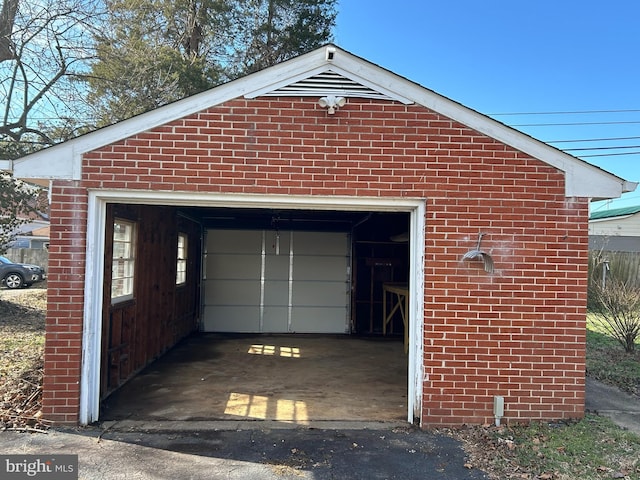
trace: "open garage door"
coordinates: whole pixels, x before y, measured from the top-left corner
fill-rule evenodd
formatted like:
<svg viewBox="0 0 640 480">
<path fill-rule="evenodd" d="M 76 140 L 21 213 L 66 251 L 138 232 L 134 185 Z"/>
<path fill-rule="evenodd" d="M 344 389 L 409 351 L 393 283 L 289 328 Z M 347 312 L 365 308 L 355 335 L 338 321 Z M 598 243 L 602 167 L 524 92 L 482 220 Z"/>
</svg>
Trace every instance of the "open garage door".
<svg viewBox="0 0 640 480">
<path fill-rule="evenodd" d="M 208 230 L 205 257 L 204 305 L 203 328 L 208 332 L 277 333 L 349 333 L 349 264 L 350 241 L 348 234 L 340 232 L 318 232 L 262 230 Z"/>
<path fill-rule="evenodd" d="M 201 268 L 207 276 L 195 283 L 207 283 L 197 301 L 188 303 L 200 309 L 199 326 L 207 325 L 219 332 L 286 333 L 282 339 L 264 338 L 252 339 L 248 348 L 234 349 L 253 359 L 299 362 L 303 368 L 302 377 L 310 379 L 312 391 L 327 394 L 327 382 L 318 381 L 313 369 L 303 361 L 313 358 L 309 345 L 291 344 L 292 332 L 329 333 L 318 338 L 338 347 L 340 369 L 354 367 L 354 375 L 379 391 L 389 380 L 389 358 L 382 354 L 380 345 L 390 346 L 398 353 L 400 373 L 393 378 L 402 382 L 399 386 L 386 388 L 401 400 L 394 401 L 390 416 L 406 414 L 409 423 L 421 418 L 423 315 L 422 307 L 423 287 L 425 201 L 418 199 L 374 199 L 279 196 L 223 195 L 142 191 L 90 191 L 89 196 L 89 219 L 87 223 L 87 259 L 83 335 L 83 362 L 80 393 L 80 423 L 86 424 L 99 419 L 101 407 L 100 382 L 105 372 L 101 364 L 105 336 L 103 318 L 110 310 L 110 288 L 105 285 L 105 257 L 112 234 L 108 233 L 108 205 L 139 206 L 155 214 L 138 216 L 150 227 L 140 230 L 140 269 L 160 260 L 173 267 L 165 272 L 147 276 L 147 281 L 138 283 L 135 305 L 158 304 L 157 278 L 168 284 L 176 282 L 181 257 L 176 255 L 178 228 L 169 236 L 165 233 L 167 213 L 197 223 L 204 232 L 215 233 L 198 248 L 188 248 L 187 260 L 206 260 L 206 265 L 193 265 L 198 276 Z M 380 285 L 407 274 L 409 279 L 407 327 L 409 331 L 407 356 L 398 341 L 377 340 L 382 310 Z M 195 356 L 191 362 L 179 357 L 175 375 L 181 379 L 196 379 L 198 385 L 214 374 L 221 386 L 230 388 L 230 380 L 238 376 L 218 364 L 202 364 L 206 344 L 195 349 L 186 338 L 187 352 Z M 268 389 L 249 392 L 249 387 L 237 386 L 227 396 L 219 395 L 219 400 L 225 404 L 221 415 L 238 415 L 226 412 L 229 402 L 265 400 L 272 407 L 273 377 L 277 368 L 257 377 L 269 379 Z M 375 356 L 385 363 L 385 368 L 377 368 L 378 380 L 357 368 L 370 364 L 368 360 L 343 358 L 350 341 L 372 345 Z M 237 303 L 254 307 L 251 319 L 240 329 L 237 322 L 225 326 L 215 323 L 226 316 L 212 313 L 217 307 L 237 305 L 229 300 L 234 296 Z M 155 392 L 167 394 L 159 402 L 184 400 L 189 404 L 204 394 L 199 387 L 167 387 L 154 383 Z M 378 397 L 377 393 L 354 393 L 348 380 L 331 391 L 333 403 L 340 404 L 339 393 L 347 393 L 349 409 L 365 412 L 353 399 Z M 294 387 L 289 386 L 290 364 L 285 364 L 282 403 L 299 401 Z M 324 418 L 324 408 L 314 405 L 312 400 L 305 400 L 308 419 Z M 154 253 L 146 247 L 147 242 L 158 243 L 160 232 L 167 237 L 167 249 Z M 254 292 L 251 303 L 246 301 L 250 295 L 233 285 L 233 280 L 248 281 Z M 160 332 L 150 323 L 142 332 L 142 340 L 154 341 Z M 234 340 L 234 335 L 207 332 L 192 339 L 210 339 L 219 335 Z M 142 399 L 121 389 L 115 393 L 147 405 Z M 183 369 L 205 368 L 194 377 L 186 375 Z M 383 407 L 377 404 L 376 413 L 368 413 L 366 418 L 380 418 Z M 408 231 L 408 242 L 402 245 L 396 235 Z M 230 360 L 230 364 L 249 365 L 244 358 Z M 146 370 L 153 378 L 157 373 L 153 363 Z M 134 386 L 142 376 L 135 376 L 125 387 Z M 398 269 L 404 259 L 409 271 Z M 217 361 L 219 350 L 214 350 L 212 361 Z M 257 274 L 256 280 L 247 275 L 248 270 Z M 328 347 L 322 346 L 323 362 Z M 339 418 L 356 418 L 349 413 Z M 218 337 L 214 348 L 222 347 Z M 180 355 L 181 349 L 175 348 L 170 350 Z"/>
</svg>

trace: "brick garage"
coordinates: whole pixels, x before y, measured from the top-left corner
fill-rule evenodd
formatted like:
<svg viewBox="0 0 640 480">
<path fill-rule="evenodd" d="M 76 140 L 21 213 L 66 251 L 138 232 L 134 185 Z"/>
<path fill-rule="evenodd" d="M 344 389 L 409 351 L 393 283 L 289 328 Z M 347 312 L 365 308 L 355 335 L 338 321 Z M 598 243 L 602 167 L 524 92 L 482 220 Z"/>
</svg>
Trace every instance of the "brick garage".
<svg viewBox="0 0 640 480">
<path fill-rule="evenodd" d="M 494 395 L 504 396 L 506 421 L 578 418 L 584 414 L 585 332 L 589 200 L 616 197 L 636 186 L 565 154 L 332 45 L 209 91 L 7 164 L 19 178 L 51 180 L 51 231 L 43 409 L 46 418 L 63 423 L 87 423 L 99 419 L 99 402 L 105 392 L 105 360 L 105 351 L 115 352 L 116 346 L 106 344 L 105 319 L 114 315 L 110 301 L 110 242 L 114 217 L 136 218 L 148 241 L 147 265 L 166 263 L 169 272 L 175 235 L 186 228 L 179 208 L 285 209 L 289 211 L 352 213 L 364 212 L 403 213 L 409 232 L 409 365 L 408 420 L 430 425 L 492 422 Z M 162 302 L 146 301 L 140 285 L 134 313 L 137 318 L 159 314 L 155 338 L 139 337 L 146 347 L 133 357 L 121 355 L 113 389 L 198 326 L 199 312 L 185 306 L 202 301 L 197 287 L 182 296 L 170 283 L 152 285 Z M 493 258 L 494 271 L 486 272 L 480 260 L 461 260 L 482 233 L 482 248 Z M 332 96 L 345 97 L 345 104 L 331 114 L 318 101 Z"/>
</svg>

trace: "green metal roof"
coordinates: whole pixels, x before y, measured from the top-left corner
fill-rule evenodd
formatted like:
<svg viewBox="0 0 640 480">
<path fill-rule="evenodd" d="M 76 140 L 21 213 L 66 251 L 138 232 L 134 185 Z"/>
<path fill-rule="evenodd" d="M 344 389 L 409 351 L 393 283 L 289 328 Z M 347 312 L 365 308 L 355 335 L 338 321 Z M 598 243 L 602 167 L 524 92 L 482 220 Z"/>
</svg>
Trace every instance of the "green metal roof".
<svg viewBox="0 0 640 480">
<path fill-rule="evenodd" d="M 626 207 L 599 211 L 591 213 L 589 220 L 601 219 L 620 216 L 632 215 L 640 212 L 640 205 L 636 206 Z"/>
</svg>

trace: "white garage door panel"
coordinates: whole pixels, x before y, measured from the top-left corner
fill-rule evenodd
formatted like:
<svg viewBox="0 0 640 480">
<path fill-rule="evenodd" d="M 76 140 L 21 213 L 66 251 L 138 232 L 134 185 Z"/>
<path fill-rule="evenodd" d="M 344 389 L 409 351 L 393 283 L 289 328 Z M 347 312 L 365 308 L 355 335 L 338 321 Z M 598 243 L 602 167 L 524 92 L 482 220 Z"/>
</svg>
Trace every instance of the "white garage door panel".
<svg viewBox="0 0 640 480">
<path fill-rule="evenodd" d="M 294 282 L 311 280 L 326 281 L 336 281 L 345 284 L 345 276 L 347 269 L 347 260 L 345 256 L 340 257 L 330 256 L 295 256 L 293 266 L 293 278 Z"/>
<path fill-rule="evenodd" d="M 292 312 L 292 319 L 291 332 L 296 333 L 348 333 L 345 315 L 345 309 L 341 307 L 293 307 Z"/>
<path fill-rule="evenodd" d="M 203 326 L 205 331 L 226 332 L 252 333 L 256 333 L 260 331 L 259 318 L 259 308 L 256 306 L 241 306 L 235 305 L 233 306 L 207 306 L 205 309 Z"/>
<path fill-rule="evenodd" d="M 256 255 L 219 253 L 217 251 L 215 255 L 209 254 L 207 258 L 206 270 L 208 279 L 252 279 L 259 283 L 261 272 L 261 266 L 259 262 L 256 262 Z"/>
<path fill-rule="evenodd" d="M 312 306 L 310 307 L 321 306 L 325 307 L 332 306 L 340 306 L 345 305 L 347 299 L 346 292 L 346 286 L 344 283 L 314 282 L 309 281 L 307 282 L 295 282 L 293 285 L 293 296 L 292 300 L 293 306 Z"/>
<path fill-rule="evenodd" d="M 348 235 L 344 233 L 272 231 L 229 231 L 209 230 L 207 236 L 204 331 L 281 333 L 286 332 L 309 333 L 343 333 L 347 332 L 349 299 L 348 290 Z"/>
<path fill-rule="evenodd" d="M 233 305 L 259 305 L 260 299 L 260 285 L 258 281 L 226 280 L 213 279 L 206 281 L 205 294 L 205 305 L 224 305 L 228 306 Z"/>
<path fill-rule="evenodd" d="M 276 306 L 265 306 L 263 313 L 263 331 L 269 333 L 289 333 L 288 320 L 289 309 L 287 305 L 278 307 Z"/>
<path fill-rule="evenodd" d="M 241 253 L 260 254 L 262 246 L 262 231 L 236 230 L 209 230 L 207 237 L 207 246 L 209 252 L 227 253 L 237 254 Z"/>
<path fill-rule="evenodd" d="M 289 282 L 286 280 L 278 280 L 265 283 L 264 288 L 264 306 L 287 306 L 289 302 Z"/>
<path fill-rule="evenodd" d="M 290 262 L 289 252 L 288 249 L 285 253 L 278 256 L 268 255 L 265 258 L 265 274 L 269 280 L 279 280 L 288 281 L 289 276 Z"/>
<path fill-rule="evenodd" d="M 308 255 L 317 256 L 330 255 L 345 256 L 347 245 L 347 235 L 343 233 L 325 232 L 320 233 L 316 232 L 294 232 L 294 247 L 296 255 Z"/>
</svg>

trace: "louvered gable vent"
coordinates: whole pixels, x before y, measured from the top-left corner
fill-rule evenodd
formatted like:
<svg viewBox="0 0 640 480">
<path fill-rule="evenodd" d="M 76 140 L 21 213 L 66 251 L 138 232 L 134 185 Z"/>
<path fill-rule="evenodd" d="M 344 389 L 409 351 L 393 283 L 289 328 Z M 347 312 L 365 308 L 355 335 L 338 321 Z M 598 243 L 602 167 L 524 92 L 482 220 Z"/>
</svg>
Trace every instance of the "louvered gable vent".
<svg viewBox="0 0 640 480">
<path fill-rule="evenodd" d="M 253 91 L 244 95 L 248 98 L 255 98 L 261 96 L 294 96 L 298 97 L 303 96 L 322 97 L 330 95 L 342 97 L 377 99 L 399 101 L 406 104 L 414 102 L 387 89 L 368 82 L 364 79 L 350 78 L 340 72 L 329 69 L 325 69 L 301 78 L 294 79 L 289 83 L 281 83 Z"/>
<path fill-rule="evenodd" d="M 372 89 L 357 82 L 332 71 L 327 71 L 316 75 L 276 89 L 270 92 L 263 94 L 269 96 L 324 96 L 329 94 L 346 97 L 372 98 L 379 99 L 391 100 L 392 98 L 385 94 Z"/>
</svg>

